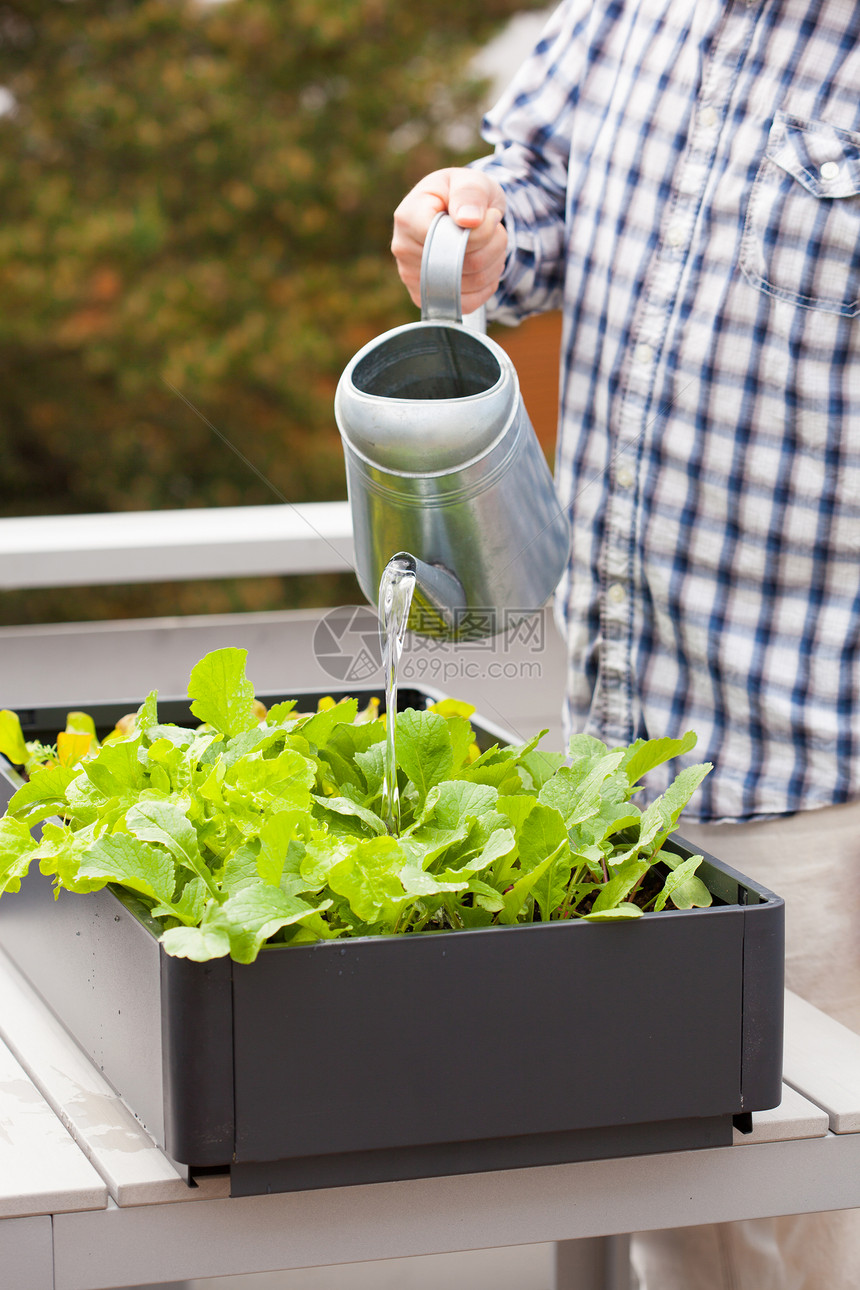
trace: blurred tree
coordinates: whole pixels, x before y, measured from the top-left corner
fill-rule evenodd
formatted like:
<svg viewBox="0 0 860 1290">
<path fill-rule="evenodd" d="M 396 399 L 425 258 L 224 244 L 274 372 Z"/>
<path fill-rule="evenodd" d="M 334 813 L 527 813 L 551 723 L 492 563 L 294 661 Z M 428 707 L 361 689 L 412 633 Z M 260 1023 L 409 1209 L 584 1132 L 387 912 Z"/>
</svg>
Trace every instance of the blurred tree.
<svg viewBox="0 0 860 1290">
<path fill-rule="evenodd" d="M 290 500 L 345 496 L 342 456 L 331 407 L 337 376 L 356 348 L 378 331 L 415 316 L 388 255 L 392 207 L 422 173 L 476 154 L 481 86 L 468 72 L 468 60 L 507 16 L 547 0 L 238 0 L 206 5 L 174 0 L 0 0 L 0 76 L 13 108 L 0 117 L 0 515 L 264 503 L 275 499 L 262 481 L 237 461 L 213 426 Z"/>
</svg>

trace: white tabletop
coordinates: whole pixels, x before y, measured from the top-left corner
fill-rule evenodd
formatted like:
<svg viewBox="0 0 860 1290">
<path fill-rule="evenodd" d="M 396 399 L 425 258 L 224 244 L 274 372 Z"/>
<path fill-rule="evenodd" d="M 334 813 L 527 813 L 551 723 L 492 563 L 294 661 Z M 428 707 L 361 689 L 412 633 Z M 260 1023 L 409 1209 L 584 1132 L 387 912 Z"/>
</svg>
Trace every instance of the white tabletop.
<svg viewBox="0 0 860 1290">
<path fill-rule="evenodd" d="M 736 1134 L 732 1147 L 272 1196 L 229 1198 L 227 1177 L 209 1177 L 190 1188 L 7 960 L 0 960 L 0 1185 L 0 1266 L 16 1269 L 15 1290 L 100 1290 L 129 1285 L 545 1242 L 782 1213 L 860 1206 L 860 1038 L 793 996 L 787 996 L 786 1092 L 780 1109 L 755 1115 L 753 1135 Z"/>
<path fill-rule="evenodd" d="M 0 1045 L 0 1214 L 13 1217 L 64 1212 L 70 1210 L 104 1209 L 109 1198 L 106 1183 L 81 1152 L 33 1083 L 5 1045 Z"/>
</svg>

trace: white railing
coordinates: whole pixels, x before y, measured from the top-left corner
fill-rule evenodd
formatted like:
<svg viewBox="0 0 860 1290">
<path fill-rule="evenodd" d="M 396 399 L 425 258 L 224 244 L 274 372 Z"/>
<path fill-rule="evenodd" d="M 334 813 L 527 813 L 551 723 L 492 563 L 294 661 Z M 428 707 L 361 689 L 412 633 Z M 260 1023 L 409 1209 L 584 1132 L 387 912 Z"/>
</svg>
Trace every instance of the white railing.
<svg viewBox="0 0 860 1290">
<path fill-rule="evenodd" d="M 33 588 L 326 572 L 349 572 L 352 568 L 352 524 L 347 501 L 242 507 L 0 519 L 0 590 Z"/>
</svg>

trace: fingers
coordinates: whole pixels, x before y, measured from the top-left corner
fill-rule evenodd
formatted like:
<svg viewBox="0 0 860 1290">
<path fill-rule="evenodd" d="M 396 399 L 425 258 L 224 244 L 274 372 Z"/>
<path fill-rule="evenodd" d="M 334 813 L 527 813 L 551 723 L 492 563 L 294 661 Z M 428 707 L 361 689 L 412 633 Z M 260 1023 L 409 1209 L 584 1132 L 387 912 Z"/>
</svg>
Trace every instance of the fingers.
<svg viewBox="0 0 860 1290">
<path fill-rule="evenodd" d="M 498 211 L 497 225 L 505 210 L 505 195 L 497 182 L 482 172 L 469 169 L 454 169 L 447 172 L 449 179 L 447 210 L 460 226 L 478 230 L 484 223 L 490 210 Z"/>
<path fill-rule="evenodd" d="M 471 230 L 464 266 L 462 304 L 464 312 L 470 312 L 492 296 L 501 275 L 507 249 L 507 234 L 501 223 L 505 207 L 505 195 L 498 183 L 481 171 L 450 168 L 429 174 L 415 186 L 395 210 L 391 248 L 401 277 L 415 303 L 420 305 L 420 271 L 424 242 L 430 225 L 438 212 L 447 210 L 460 226 Z"/>
<path fill-rule="evenodd" d="M 461 295 L 462 309 L 464 313 L 472 312 L 486 302 L 495 292 L 504 268 L 508 246 L 507 231 L 501 222 L 503 213 L 495 207 L 490 207 L 481 224 L 471 233 L 464 262 Z"/>
</svg>

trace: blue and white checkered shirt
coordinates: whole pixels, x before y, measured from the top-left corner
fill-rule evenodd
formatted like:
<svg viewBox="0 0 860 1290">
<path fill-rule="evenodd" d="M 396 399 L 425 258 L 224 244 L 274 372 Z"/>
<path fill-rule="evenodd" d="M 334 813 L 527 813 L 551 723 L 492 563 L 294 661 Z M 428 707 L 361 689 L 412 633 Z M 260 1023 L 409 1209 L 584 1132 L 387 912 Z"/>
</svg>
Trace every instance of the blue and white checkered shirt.
<svg viewBox="0 0 860 1290">
<path fill-rule="evenodd" d="M 551 19 L 538 46 L 484 126 L 496 156 L 478 163 L 501 180 L 508 196 L 509 262 L 490 314 L 508 323 L 544 309 L 564 310 L 557 484 L 574 522 L 573 557 L 557 601 L 569 644 L 569 699 L 572 724 L 615 744 L 640 734 L 698 732 L 696 756 L 716 764 L 688 811 L 691 817 L 738 820 L 860 798 L 860 4 L 839 0 L 565 0 Z"/>
</svg>

